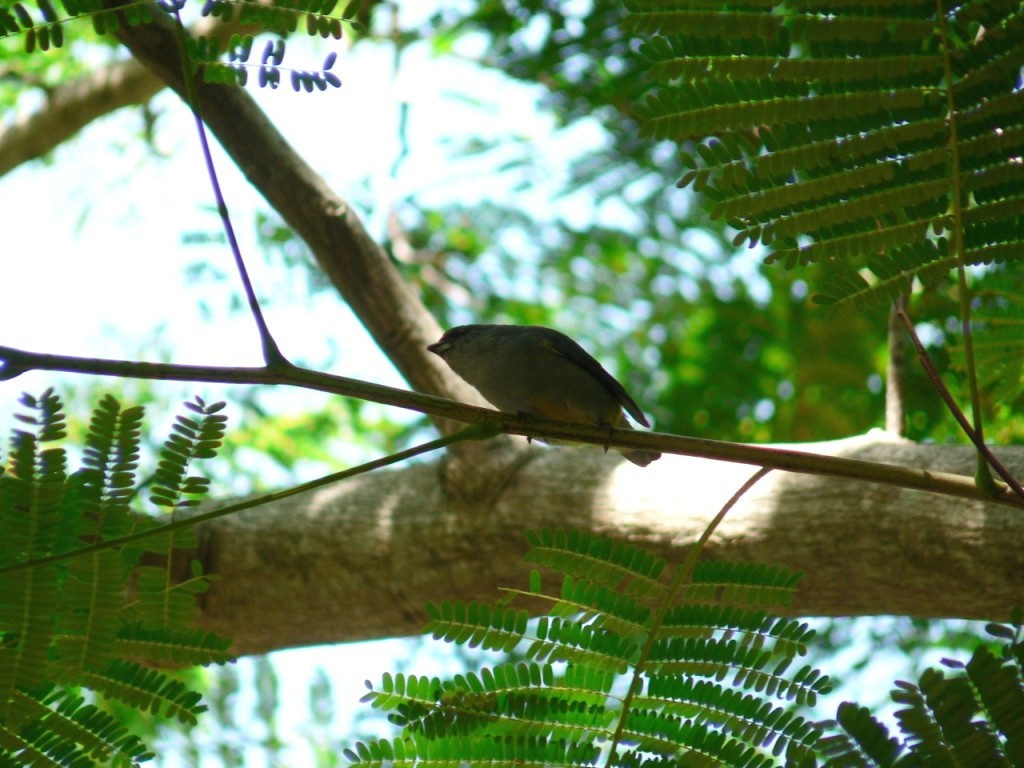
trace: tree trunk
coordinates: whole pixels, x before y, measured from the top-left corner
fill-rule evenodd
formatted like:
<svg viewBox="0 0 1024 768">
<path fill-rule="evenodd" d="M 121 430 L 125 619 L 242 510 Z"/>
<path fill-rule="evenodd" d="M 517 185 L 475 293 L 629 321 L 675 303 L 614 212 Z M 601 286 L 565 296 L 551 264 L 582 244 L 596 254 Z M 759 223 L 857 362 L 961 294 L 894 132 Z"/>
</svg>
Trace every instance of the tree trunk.
<svg viewBox="0 0 1024 768">
<path fill-rule="evenodd" d="M 535 447 L 508 466 L 501 447 L 495 447 L 495 466 L 470 466 L 475 490 L 458 494 L 447 489 L 467 487 L 449 460 L 371 474 L 206 524 L 200 528 L 200 559 L 219 578 L 203 602 L 205 626 L 234 638 L 238 655 L 299 646 L 419 633 L 426 621 L 425 602 L 449 599 L 494 601 L 503 587 L 526 587 L 524 530 L 550 526 L 597 532 L 634 541 L 676 564 L 722 505 L 754 471 L 748 466 L 671 455 L 642 470 L 615 454 L 588 447 L 551 449 Z M 759 482 L 733 509 L 711 539 L 708 556 L 769 562 L 806 572 L 791 615 L 857 616 L 879 614 L 1005 620 L 1014 605 L 1024 604 L 1024 515 L 1019 509 L 885 486 L 775 471 Z M 970 447 L 921 445 L 873 432 L 866 436 L 792 448 L 960 474 L 973 472 L 974 452 Z M 1000 456 L 1019 477 L 1024 471 L 1024 448 L 1001 449 Z"/>
</svg>

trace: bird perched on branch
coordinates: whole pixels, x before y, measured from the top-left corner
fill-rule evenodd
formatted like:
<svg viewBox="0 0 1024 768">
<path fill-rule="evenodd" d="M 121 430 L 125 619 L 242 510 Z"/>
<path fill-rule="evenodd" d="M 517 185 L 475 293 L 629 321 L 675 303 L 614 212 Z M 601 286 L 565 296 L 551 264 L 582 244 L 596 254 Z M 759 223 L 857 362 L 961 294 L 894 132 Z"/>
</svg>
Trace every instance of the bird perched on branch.
<svg viewBox="0 0 1024 768">
<path fill-rule="evenodd" d="M 562 333 L 545 327 L 479 324 L 461 326 L 447 330 L 439 341 L 428 346 L 429 350 L 444 359 L 452 369 L 476 389 L 498 409 L 505 412 L 583 424 L 631 429 L 625 413 L 644 426 L 650 426 L 644 414 L 618 381 L 575 341 Z M 642 467 L 661 457 L 659 452 L 624 448 L 620 453 L 633 463 Z"/>
</svg>

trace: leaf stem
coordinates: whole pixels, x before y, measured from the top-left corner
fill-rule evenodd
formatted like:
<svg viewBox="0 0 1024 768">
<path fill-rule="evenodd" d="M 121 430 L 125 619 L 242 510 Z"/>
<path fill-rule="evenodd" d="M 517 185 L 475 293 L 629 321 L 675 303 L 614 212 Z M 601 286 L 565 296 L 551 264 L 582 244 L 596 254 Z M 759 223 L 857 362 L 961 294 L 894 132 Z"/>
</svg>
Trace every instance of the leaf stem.
<svg viewBox="0 0 1024 768">
<path fill-rule="evenodd" d="M 175 36 L 182 68 L 182 73 L 187 105 L 192 112 L 205 163 L 219 214 L 246 297 L 250 312 L 256 324 L 261 343 L 264 361 L 269 368 L 286 368 L 291 365 L 281 352 L 267 325 L 242 256 L 213 160 L 205 127 L 200 111 L 197 91 L 186 51 L 186 33 L 179 14 L 179 6 L 175 3 L 167 7 L 174 19 Z"/>
<path fill-rule="evenodd" d="M 634 667 L 633 676 L 626 694 L 622 702 L 622 712 L 611 740 L 605 767 L 609 768 L 626 726 L 633 698 L 640 693 L 642 686 L 642 675 L 665 618 L 680 591 L 690 583 L 700 554 L 708 541 L 727 514 L 744 495 L 761 479 L 773 470 L 768 467 L 761 467 L 730 498 L 706 527 L 698 541 L 691 547 L 683 564 L 677 568 L 670 585 L 655 614 L 644 645 Z"/>
<path fill-rule="evenodd" d="M 948 148 L 951 162 L 952 214 L 953 220 L 951 228 L 954 254 L 957 261 L 957 273 L 961 329 L 963 337 L 967 376 L 971 402 L 973 426 L 978 439 L 974 441 L 979 448 L 975 478 L 981 489 L 995 492 L 995 486 L 985 454 L 980 448 L 984 443 L 983 418 L 974 356 L 970 311 L 970 294 L 966 275 L 963 197 L 958 135 L 957 116 L 954 88 L 954 77 L 951 56 L 951 42 L 943 1 L 936 0 L 936 19 L 942 44 L 948 130 Z"/>
<path fill-rule="evenodd" d="M 387 456 L 286 489 L 215 509 L 208 512 L 176 520 L 158 527 L 98 542 L 81 548 L 0 567 L 0 574 L 49 565 L 84 555 L 171 533 L 264 504 L 277 501 L 371 471 L 466 440 L 479 440 L 491 438 L 500 432 L 500 425 L 493 421 L 479 421 L 454 433 Z"/>
</svg>

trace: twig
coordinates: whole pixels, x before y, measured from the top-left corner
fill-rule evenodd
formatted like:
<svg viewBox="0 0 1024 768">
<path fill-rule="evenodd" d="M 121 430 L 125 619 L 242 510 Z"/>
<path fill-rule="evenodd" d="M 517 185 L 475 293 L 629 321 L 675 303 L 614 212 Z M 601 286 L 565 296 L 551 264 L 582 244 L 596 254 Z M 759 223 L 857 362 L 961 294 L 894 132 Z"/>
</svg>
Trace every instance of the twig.
<svg viewBox="0 0 1024 768">
<path fill-rule="evenodd" d="M 186 33 L 180 17 L 177 5 L 171 5 L 171 14 L 175 22 L 175 30 L 182 70 L 187 105 L 192 113 L 217 207 L 237 271 L 241 279 L 249 308 L 258 329 L 265 363 L 269 368 L 286 368 L 292 365 L 281 352 L 266 323 L 241 253 L 215 168 L 204 123 L 199 108 L 199 103 L 186 49 Z"/>
<path fill-rule="evenodd" d="M 897 313 L 906 328 L 926 373 L 949 410 L 957 422 L 985 460 L 1009 486 L 1020 500 L 1024 501 L 1024 488 L 991 451 L 979 433 L 975 431 L 943 382 L 937 371 L 906 312 L 901 308 L 897 308 Z"/>
</svg>

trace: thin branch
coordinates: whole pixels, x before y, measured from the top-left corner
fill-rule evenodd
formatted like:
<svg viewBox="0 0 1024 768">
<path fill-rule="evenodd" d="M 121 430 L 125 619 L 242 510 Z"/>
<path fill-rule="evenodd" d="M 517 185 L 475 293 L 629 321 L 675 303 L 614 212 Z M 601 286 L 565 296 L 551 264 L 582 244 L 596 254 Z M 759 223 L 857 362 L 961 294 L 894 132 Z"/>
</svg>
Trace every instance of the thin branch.
<svg viewBox="0 0 1024 768">
<path fill-rule="evenodd" d="M 335 194 L 308 163 L 293 148 L 245 90 L 200 82 L 195 84 L 203 120 L 243 174 L 306 243 L 323 270 L 382 349 L 414 389 L 426 392 L 445 392 L 467 402 L 478 395 L 424 348 L 441 335 L 441 328 L 391 260 L 367 232 L 353 208 Z M 164 13 L 154 13 L 154 23 L 131 27 L 125 23 L 116 34 L 131 52 L 182 97 L 186 94 L 172 25 Z M 105 6 L 114 7 L 122 0 L 105 0 Z"/>
<path fill-rule="evenodd" d="M 973 426 L 977 436 L 975 443 L 979 449 L 976 477 L 978 484 L 986 488 L 994 488 L 994 481 L 988 468 L 992 461 L 981 448 L 984 444 L 983 420 L 975 362 L 971 321 L 970 295 L 966 275 L 964 232 L 965 228 L 962 181 L 958 133 L 956 97 L 952 58 L 952 44 L 949 33 L 944 2 L 936 0 L 936 17 L 942 45 L 945 84 L 947 121 L 949 133 L 948 143 L 952 189 L 952 248 L 957 260 L 958 296 L 968 384 L 971 402 Z"/>
<path fill-rule="evenodd" d="M 949 410 L 965 433 L 975 446 L 979 453 L 1009 486 L 1019 499 L 1024 500 L 1024 488 L 991 451 L 979 433 L 975 431 L 943 382 L 937 371 L 906 312 L 900 307 L 897 312 L 908 332 L 926 373 Z M 998 494 L 999 488 L 993 481 L 992 487 Z M 981 487 L 982 492 L 990 489 Z"/>
<path fill-rule="evenodd" d="M 434 451 L 465 440 L 477 440 L 492 437 L 498 433 L 496 423 L 480 421 L 464 428 L 460 431 L 366 463 L 327 475 L 287 489 L 262 495 L 196 515 L 176 520 L 160 526 L 101 541 L 76 549 L 57 553 L 43 557 L 26 560 L 0 567 L 0 574 L 49 565 L 104 550 L 121 547 L 127 544 L 165 535 L 181 529 L 188 528 L 262 505 L 278 501 Z"/>
<path fill-rule="evenodd" d="M 1021 506 L 1021 502 L 1003 489 L 993 495 L 983 492 L 970 477 L 835 457 L 788 449 L 751 445 L 632 430 L 614 429 L 533 418 L 499 412 L 433 396 L 291 366 L 283 369 L 218 367 L 122 361 L 33 353 L 0 345 L 0 380 L 9 379 L 32 369 L 143 379 L 259 385 L 292 385 L 398 407 L 446 419 L 470 423 L 486 419 L 499 420 L 505 433 L 545 439 L 587 443 L 607 447 L 650 450 L 760 466 L 788 471 L 866 481 L 966 498 Z"/>
<path fill-rule="evenodd" d="M 205 163 L 218 211 L 243 288 L 251 314 L 256 324 L 266 365 L 272 368 L 291 365 L 281 352 L 269 329 L 255 293 L 249 274 L 244 262 L 215 167 L 199 105 L 191 63 L 186 54 L 186 32 L 180 18 L 178 7 L 174 6 L 173 16 L 182 70 L 182 78 L 186 94 L 185 101 L 193 116 Z"/>
</svg>

